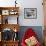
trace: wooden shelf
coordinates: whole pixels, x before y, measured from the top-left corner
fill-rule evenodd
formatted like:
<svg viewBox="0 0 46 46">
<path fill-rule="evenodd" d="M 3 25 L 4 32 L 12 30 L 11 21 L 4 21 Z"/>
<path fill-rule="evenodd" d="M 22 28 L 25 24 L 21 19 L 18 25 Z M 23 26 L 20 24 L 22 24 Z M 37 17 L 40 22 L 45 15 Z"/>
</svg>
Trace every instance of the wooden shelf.
<svg viewBox="0 0 46 46">
<path fill-rule="evenodd" d="M 20 41 L 7 41 L 3 42 L 5 41 L 1 42 L 3 41 L 0 42 L 1 44 L 0 45 L 7 46 L 18 46 L 18 42 Z"/>
<path fill-rule="evenodd" d="M 19 30 L 19 25 L 17 24 L 0 24 L 1 31 L 6 28 L 10 28 L 11 29 L 14 31 L 15 28 L 18 32 Z"/>
<path fill-rule="evenodd" d="M 18 7 L 0 7 L 0 10 L 8 10 L 6 9 L 10 10 L 14 9 L 17 10 L 20 8 Z"/>
<path fill-rule="evenodd" d="M 11 42 L 9 43 L 15 42 L 19 42 L 19 40 L 14 40 L 16 41 L 9 40 L 11 41 L 2 41 L 6 43 Z"/>
<path fill-rule="evenodd" d="M 18 17 L 19 17 L 19 7 L 0 7 L 0 20 L 1 20 L 1 24 L 0 24 L 0 32 L 3 33 L 3 31 L 4 29 L 12 29 L 10 31 L 14 31 L 14 33 L 18 33 L 19 29 L 20 29 L 20 27 L 18 23 Z M 20 41 L 17 39 L 17 42 L 15 38 L 15 41 L 13 41 L 13 40 L 15 36 L 13 37 L 13 39 L 10 39 L 9 41 L 6 41 L 4 39 L 2 39 L 3 37 L 2 37 L 2 34 L 1 34 L 1 41 L 0 41 L 0 46 L 18 46 L 18 42 Z M 17 20 L 17 23 L 16 24 L 10 24 L 8 23 L 8 18 L 6 17 L 13 16 L 16 17 L 17 16 L 16 20 Z M 17 38 L 19 38 L 17 37 L 17 34 L 16 35 Z M 7 34 L 7 35 L 9 35 Z M 17 12 L 17 13 L 16 12 Z M 6 18 L 6 19 L 5 18 Z M 16 21 L 15 21 L 16 22 Z M 4 35 L 4 34 L 3 34 Z M 13 35 L 13 34 L 12 34 Z M 14 34 L 15 35 L 15 34 Z M 12 37 L 11 37 L 12 38 Z"/>
</svg>

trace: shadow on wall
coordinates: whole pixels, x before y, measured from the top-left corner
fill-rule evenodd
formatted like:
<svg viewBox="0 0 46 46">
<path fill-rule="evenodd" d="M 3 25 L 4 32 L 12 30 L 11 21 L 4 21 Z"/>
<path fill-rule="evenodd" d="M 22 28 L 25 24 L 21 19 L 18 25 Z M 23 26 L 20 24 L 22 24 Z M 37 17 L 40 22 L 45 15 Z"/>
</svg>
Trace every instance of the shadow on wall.
<svg viewBox="0 0 46 46">
<path fill-rule="evenodd" d="M 37 36 L 40 42 L 43 43 L 43 36 L 41 35 L 43 35 L 42 31 L 43 33 L 42 26 L 21 26 L 20 29 L 19 35 L 20 43 L 22 39 L 25 32 L 28 28 L 32 28 L 37 34 Z"/>
</svg>

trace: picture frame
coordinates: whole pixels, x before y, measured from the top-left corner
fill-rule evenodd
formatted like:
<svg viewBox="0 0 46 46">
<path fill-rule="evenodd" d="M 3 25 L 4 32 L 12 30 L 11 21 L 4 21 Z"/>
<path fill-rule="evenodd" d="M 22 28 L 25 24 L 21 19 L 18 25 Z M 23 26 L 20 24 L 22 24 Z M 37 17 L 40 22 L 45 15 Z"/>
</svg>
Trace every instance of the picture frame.
<svg viewBox="0 0 46 46">
<path fill-rule="evenodd" d="M 9 10 L 2 10 L 2 15 L 9 15 Z"/>
<path fill-rule="evenodd" d="M 36 19 L 37 17 L 37 8 L 24 8 L 24 18 L 27 19 Z"/>
</svg>

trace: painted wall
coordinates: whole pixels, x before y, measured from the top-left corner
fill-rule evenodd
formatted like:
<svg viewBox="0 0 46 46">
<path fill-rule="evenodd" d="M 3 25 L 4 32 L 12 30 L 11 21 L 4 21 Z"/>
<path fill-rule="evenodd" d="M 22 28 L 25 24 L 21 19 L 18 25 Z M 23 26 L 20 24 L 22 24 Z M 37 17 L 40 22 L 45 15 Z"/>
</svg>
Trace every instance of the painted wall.
<svg viewBox="0 0 46 46">
<path fill-rule="evenodd" d="M 23 26 L 43 26 L 43 11 L 42 0 L 23 0 L 25 1 L 21 0 L 23 1 L 17 1 L 20 2 L 22 8 L 19 9 L 21 9 L 20 14 L 20 16 L 19 20 L 20 20 L 20 24 Z M 24 8 L 37 8 L 37 19 L 24 19 Z M 21 21 L 20 19 L 21 18 Z"/>
<path fill-rule="evenodd" d="M 20 26 L 43 26 L 44 22 L 43 24 L 43 19 L 44 15 L 43 17 L 43 11 L 42 0 L 17 0 L 17 2 L 18 4 L 16 5 L 20 7 L 19 14 L 20 15 L 19 18 L 19 22 Z M 25 19 L 24 16 L 24 8 L 37 8 L 37 19 Z M 6 0 L 0 0 L 0 6 L 4 7 L 5 5 L 5 7 L 9 6 L 7 7 L 11 6 L 15 6 L 15 5 L 14 1 L 16 0 L 8 0 L 10 1 Z M 12 17 L 11 16 L 11 18 L 12 18 Z M 9 20 L 10 20 L 10 19 L 9 18 Z M 14 22 L 14 21 L 13 20 L 13 22 Z"/>
<path fill-rule="evenodd" d="M 43 33 L 42 27 L 38 27 L 39 26 L 43 26 L 44 22 L 42 21 L 44 20 L 43 9 L 42 2 L 44 1 L 40 0 L 17 0 L 17 2 L 18 4 L 16 5 L 20 7 L 19 12 L 19 16 L 20 14 L 19 18 L 19 22 L 20 26 L 32 26 L 30 27 L 36 30 L 34 31 L 38 33 L 37 34 L 41 42 L 42 42 L 43 38 L 42 40 L 43 36 L 42 32 Z M 24 8 L 37 8 L 37 19 L 25 19 L 24 16 Z M 4 7 L 5 6 L 6 7 L 15 6 L 15 5 L 14 1 L 16 0 L 0 0 L 0 7 Z M 19 27 L 21 28 L 20 31 L 21 29 L 20 34 L 21 37 L 20 38 L 21 40 L 23 33 L 25 30 L 26 29 L 29 27 Z M 12 17 L 9 17 L 9 24 L 10 22 Z M 14 19 L 13 18 L 14 21 L 11 22 L 14 22 L 15 24 L 15 20 L 14 20 L 16 18 L 14 16 Z M 33 25 L 34 27 L 32 27 Z M 22 36 L 21 34 L 22 32 Z M 35 26 L 36 26 L 36 27 L 35 27 Z"/>
<path fill-rule="evenodd" d="M 41 43 L 43 43 L 43 34 L 42 33 L 43 29 L 42 31 L 42 26 L 21 26 L 20 29 L 19 35 L 20 43 L 22 39 L 24 35 L 24 34 L 27 30 L 28 28 L 32 28 L 35 33 L 36 33 L 38 38 Z"/>
</svg>

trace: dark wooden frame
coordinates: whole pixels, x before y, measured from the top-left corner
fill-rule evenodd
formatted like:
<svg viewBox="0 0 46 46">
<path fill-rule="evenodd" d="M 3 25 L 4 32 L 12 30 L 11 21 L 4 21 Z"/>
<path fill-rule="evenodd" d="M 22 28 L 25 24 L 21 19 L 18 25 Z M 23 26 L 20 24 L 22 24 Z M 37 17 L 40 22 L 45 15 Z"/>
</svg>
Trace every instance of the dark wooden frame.
<svg viewBox="0 0 46 46">
<path fill-rule="evenodd" d="M 37 8 L 24 8 L 24 18 L 27 19 L 37 19 Z M 26 12 L 31 11 L 32 10 L 33 12 L 33 9 L 35 13 L 36 11 L 35 15 L 36 13 L 35 17 L 27 17 Z M 26 11 L 26 10 L 27 10 L 28 11 Z"/>
</svg>

